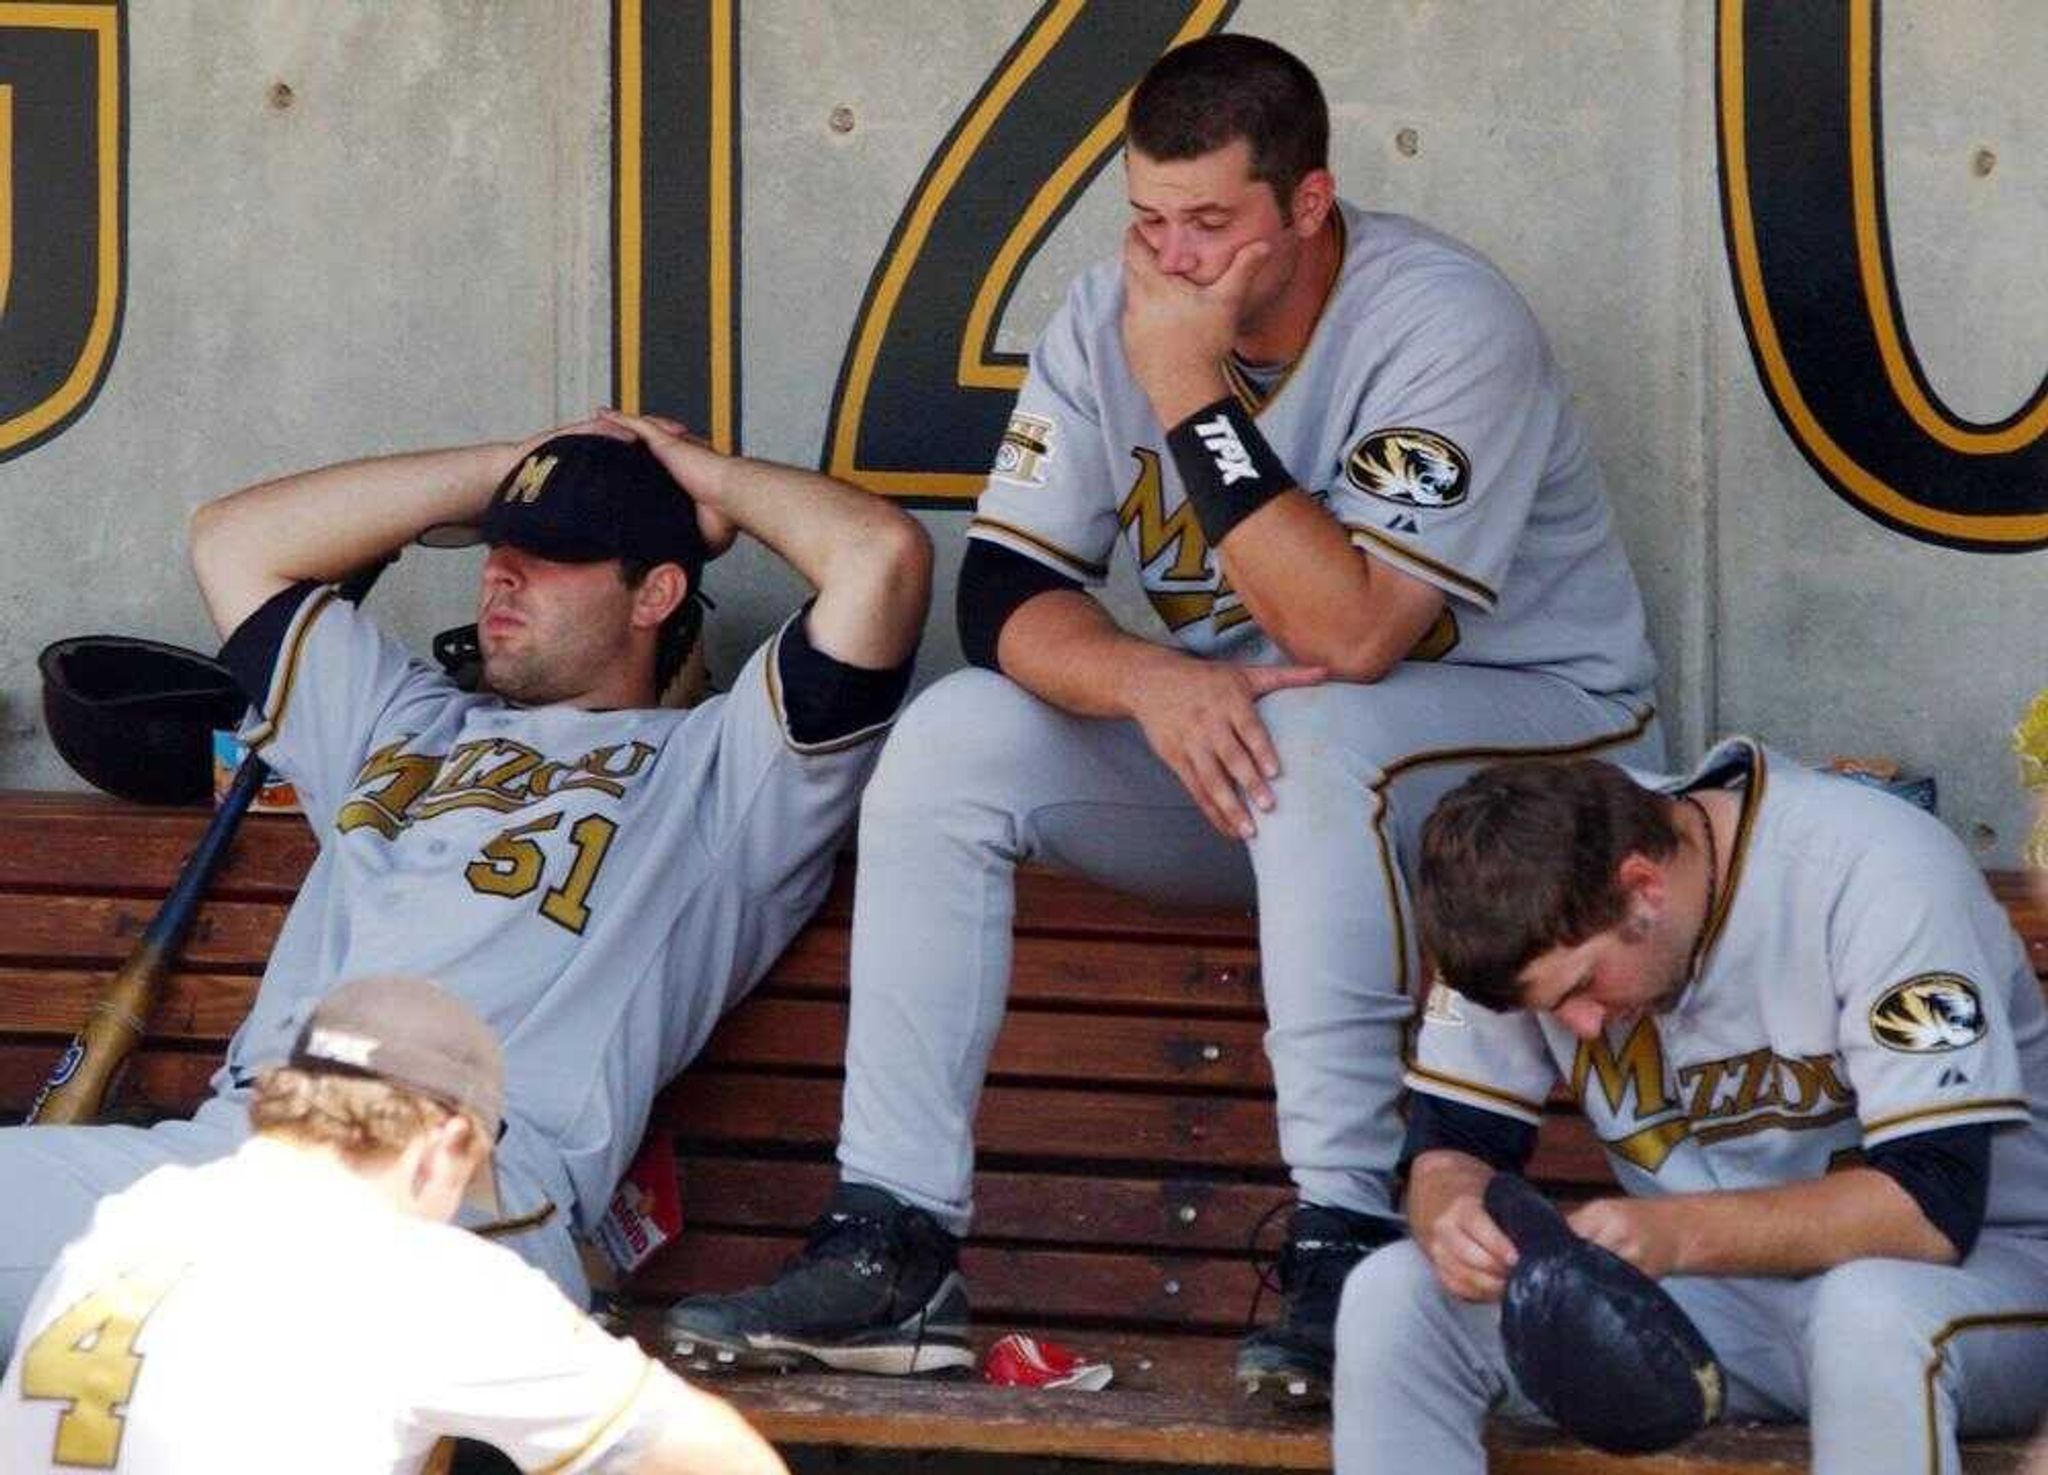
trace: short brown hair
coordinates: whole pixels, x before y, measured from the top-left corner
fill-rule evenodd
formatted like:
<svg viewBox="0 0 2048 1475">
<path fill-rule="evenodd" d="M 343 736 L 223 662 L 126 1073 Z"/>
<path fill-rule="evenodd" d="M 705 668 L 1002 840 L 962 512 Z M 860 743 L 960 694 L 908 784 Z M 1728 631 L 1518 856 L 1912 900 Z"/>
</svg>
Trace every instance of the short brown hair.
<svg viewBox="0 0 2048 1475">
<path fill-rule="evenodd" d="M 419 1093 L 376 1077 L 277 1066 L 258 1075 L 249 1108 L 253 1130 L 305 1145 L 332 1148 L 353 1166 L 374 1166 L 400 1154 L 415 1138 L 435 1128 L 454 1114 L 452 1109 Z"/>
<path fill-rule="evenodd" d="M 1166 53 L 1148 70 L 1132 95 L 1126 127 L 1126 145 L 1153 160 L 1176 161 L 1203 156 L 1244 138 L 1251 154 L 1251 178 L 1269 184 L 1283 213 L 1290 211 L 1296 187 L 1308 173 L 1327 166 L 1329 126 L 1327 105 L 1315 75 L 1298 57 L 1270 41 L 1242 34 L 1218 34 L 1191 41 Z"/>
<path fill-rule="evenodd" d="M 1661 861 L 1677 850 L 1678 838 L 1665 798 L 1638 785 L 1612 764 L 1592 759 L 1530 760 L 1501 763 L 1473 775 L 1441 801 L 1423 827 L 1416 901 L 1420 939 L 1447 985 L 1492 1010 L 1521 1007 L 1521 973 L 1531 961 L 1554 948 L 1574 946 L 1623 921 L 1629 901 L 1617 878 L 1622 861 L 1633 852 Z"/>
</svg>

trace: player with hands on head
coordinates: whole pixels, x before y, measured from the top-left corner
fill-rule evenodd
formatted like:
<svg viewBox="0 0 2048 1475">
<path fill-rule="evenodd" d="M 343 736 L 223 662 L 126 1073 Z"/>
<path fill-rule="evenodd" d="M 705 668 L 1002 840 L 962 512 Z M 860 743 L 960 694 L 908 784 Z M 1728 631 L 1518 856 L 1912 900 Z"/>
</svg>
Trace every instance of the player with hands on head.
<svg viewBox="0 0 2048 1475">
<path fill-rule="evenodd" d="M 495 1160 L 504 1202 L 492 1232 L 583 1304 L 589 1293 L 576 1243 L 599 1222 L 641 1138 L 654 1097 L 801 928 L 829 887 L 833 854 L 907 685 L 929 595 L 930 544 L 913 520 L 885 502 L 815 472 L 719 453 L 660 417 L 606 413 L 533 439 L 355 461 L 269 481 L 201 506 L 191 522 L 192 557 L 202 593 L 253 708 L 243 736 L 296 787 L 321 848 L 279 935 L 254 1003 L 194 1119 L 155 1126 L 0 1130 L 0 1346 L 56 1251 L 84 1226 L 95 1200 L 163 1162 L 200 1163 L 232 1152 L 246 1136 L 249 1087 L 289 1044 L 288 1024 L 344 977 L 393 972 L 428 974 L 482 1015 L 505 1041 L 509 1095 Z M 412 541 L 486 544 L 476 603 L 483 686 L 473 693 L 417 660 L 327 583 Z M 656 704 L 684 657 L 705 561 L 743 531 L 782 556 L 817 593 L 744 664 L 729 692 L 683 711 Z"/>
<path fill-rule="evenodd" d="M 1690 774 L 1651 781 L 1599 761 L 1505 763 L 1476 775 L 1444 799 L 1424 828 L 1417 905 L 1424 944 L 1441 970 L 1416 1042 L 1405 1158 L 1413 1244 L 1366 1262 L 1346 1282 L 1340 1316 L 1335 1441 L 1338 1472 L 1482 1469 L 1481 1423 L 1490 1409 L 1528 1418 L 1533 1403 L 1508 1370 L 1497 1304 L 1519 1258 L 1483 1202 L 1494 1175 L 1526 1169 L 1549 1092 L 1562 1082 L 1577 1096 L 1623 1190 L 1569 1210 L 1568 1229 L 1658 1281 L 1704 1337 L 1723 1369 L 1729 1418 L 1811 1422 L 1814 1468 L 1830 1475 L 1955 1469 L 1959 1436 L 2030 1431 L 2048 1411 L 2048 1013 L 2024 946 L 1966 850 L 1936 819 L 1879 791 L 1801 768 L 1748 739 L 1728 739 Z"/>
<path fill-rule="evenodd" d="M 973 522 L 957 589 L 965 670 L 934 683 L 904 715 L 863 800 L 851 962 L 852 1007 L 837 1189 L 806 1251 L 770 1286 L 682 1302 L 669 1316 L 675 1346 L 704 1363 L 808 1363 L 899 1373 L 965 1364 L 968 1307 L 956 1257 L 972 1216 L 972 1121 L 1009 988 L 1016 865 L 1048 865 L 1160 901 L 1257 906 L 1281 1149 L 1300 1193 L 1279 1267 L 1285 1310 L 1243 1343 L 1236 1368 L 1246 1388 L 1290 1402 L 1317 1401 L 1326 1390 L 1337 1289 L 1353 1262 L 1402 1233 L 1394 1196 L 1401 1052 L 1416 968 L 1402 869 L 1427 805 L 1484 751 L 1599 749 L 1651 760 L 1660 752 L 1643 609 L 1567 387 L 1523 301 L 1478 254 L 1410 220 L 1344 204 L 1328 167 L 1328 112 L 1314 74 L 1286 50 L 1247 35 L 1214 35 L 1168 52 L 1135 88 L 1123 157 L 1131 215 L 1119 255 L 1080 276 L 1040 338 Z M 1094 595 L 1122 543 L 1159 623 L 1128 631 Z"/>
<path fill-rule="evenodd" d="M 167 1164 L 99 1204 L 88 1232 L 65 1250 L 34 1298 L 0 1389 L 0 1462 L 14 1475 L 96 1468 L 136 1475 L 249 1475 L 278 1470 L 416 1475 L 446 1438 L 492 1444 L 525 1469 L 641 1475 L 785 1475 L 777 1454 L 723 1401 L 691 1388 L 631 1342 L 607 1334 L 510 1250 L 447 1226 L 466 1197 L 494 1211 L 492 1156 L 505 1102 L 500 1044 L 476 1012 L 427 980 L 398 975 L 353 980 L 325 995 L 302 1028 L 285 1063 L 258 1075 L 248 1102 L 254 1133 L 228 1156 L 197 1167 Z M 315 1308 L 293 1325 L 281 1307 Z"/>
</svg>

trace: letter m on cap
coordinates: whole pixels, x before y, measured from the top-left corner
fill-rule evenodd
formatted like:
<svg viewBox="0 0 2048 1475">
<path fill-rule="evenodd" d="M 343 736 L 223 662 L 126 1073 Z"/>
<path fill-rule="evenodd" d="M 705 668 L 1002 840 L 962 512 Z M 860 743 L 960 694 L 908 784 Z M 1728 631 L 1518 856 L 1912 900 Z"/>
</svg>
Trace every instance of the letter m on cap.
<svg viewBox="0 0 2048 1475">
<path fill-rule="evenodd" d="M 125 6 L 117 3 L 27 4 L 0 0 L 0 461 L 21 453 L 65 430 L 88 406 L 109 368 L 118 331 L 123 285 L 125 130 Z"/>
<path fill-rule="evenodd" d="M 529 456 L 521 466 L 504 497 L 505 502 L 531 504 L 539 500 L 545 483 L 557 464 L 558 457 Z"/>
</svg>

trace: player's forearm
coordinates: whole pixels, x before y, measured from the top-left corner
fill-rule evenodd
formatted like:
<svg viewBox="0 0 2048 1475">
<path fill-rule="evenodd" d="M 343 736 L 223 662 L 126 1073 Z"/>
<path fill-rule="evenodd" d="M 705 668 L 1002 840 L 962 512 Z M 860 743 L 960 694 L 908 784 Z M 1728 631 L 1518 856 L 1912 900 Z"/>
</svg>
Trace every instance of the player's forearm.
<svg viewBox="0 0 2048 1475">
<path fill-rule="evenodd" d="M 886 500 L 813 471 L 734 456 L 719 467 L 713 505 L 744 530 L 771 548 L 819 591 L 808 621 L 812 643 L 825 653 L 850 664 L 876 669 L 896 666 L 916 648 L 930 596 L 931 554 L 929 538 L 914 520 Z"/>
<path fill-rule="evenodd" d="M 192 515 L 189 530 L 190 555 L 201 590 L 217 628 L 226 635 L 273 594 L 298 580 L 334 580 L 397 549 L 433 523 L 474 518 L 514 459 L 516 448 L 509 442 L 354 461 L 264 482 L 201 505 Z"/>
<path fill-rule="evenodd" d="M 1629 1208 L 1652 1216 L 1653 1234 L 1669 1239 L 1669 1264 L 1658 1272 L 1676 1274 L 1805 1276 L 1857 1259 L 1882 1257 L 1951 1265 L 1956 1259 L 1955 1245 L 1929 1222 L 1913 1198 L 1889 1175 L 1867 1168 L 1852 1168 L 1812 1180 L 1765 1188 L 1629 1200 Z"/>
<path fill-rule="evenodd" d="M 1410 1166 L 1404 1208 L 1414 1239 L 1425 1243 L 1438 1218 L 1458 1199 L 1484 1194 L 1486 1184 L 1496 1170 L 1478 1158 L 1454 1149 L 1433 1149 L 1420 1153 Z"/>
<path fill-rule="evenodd" d="M 1428 629 L 1441 608 L 1440 598 L 1418 589 L 1419 597 L 1401 598 L 1402 586 L 1416 584 L 1373 563 L 1354 548 L 1342 527 L 1302 491 L 1292 489 L 1276 497 L 1232 528 L 1218 551 L 1228 580 L 1260 627 L 1293 662 L 1325 667 L 1333 679 L 1361 682 L 1376 681 L 1402 659 Z"/>
<path fill-rule="evenodd" d="M 1032 597 L 1008 616 L 997 642 L 997 661 L 1003 673 L 1045 701 L 1075 715 L 1100 718 L 1129 718 L 1135 714 L 1128 693 L 1133 684 L 1190 658 L 1122 630 L 1099 602 L 1080 590 L 1051 590 Z"/>
</svg>

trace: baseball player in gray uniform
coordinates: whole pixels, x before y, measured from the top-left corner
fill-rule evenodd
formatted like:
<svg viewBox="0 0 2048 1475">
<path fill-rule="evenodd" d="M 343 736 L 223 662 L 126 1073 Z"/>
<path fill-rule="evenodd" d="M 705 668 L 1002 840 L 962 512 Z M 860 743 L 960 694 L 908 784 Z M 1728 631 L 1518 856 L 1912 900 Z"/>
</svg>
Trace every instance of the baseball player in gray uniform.
<svg viewBox="0 0 2048 1475">
<path fill-rule="evenodd" d="M 1484 1414 L 1533 1412 L 1505 1367 L 1497 1305 L 1514 1252 L 1479 1201 L 1487 1179 L 1526 1166 L 1545 1098 L 1562 1081 L 1580 1100 L 1625 1192 L 1572 1210 L 1571 1227 L 1662 1281 L 1711 1344 L 1725 1370 L 1729 1418 L 1812 1421 L 1815 1469 L 1833 1475 L 1956 1470 L 1958 1434 L 2029 1431 L 2048 1409 L 2048 1019 L 2026 952 L 1963 846 L 1936 820 L 1879 792 L 1797 766 L 1745 739 L 1732 739 L 1683 779 L 1639 782 L 1604 762 L 1509 763 L 1480 774 L 1445 799 L 1424 830 L 1418 901 L 1423 940 L 1443 971 L 1416 1042 L 1407 1151 L 1413 1242 L 1361 1265 L 1346 1284 L 1339 1326 L 1335 1461 L 1340 1472 L 1481 1469 Z"/>
<path fill-rule="evenodd" d="M 814 473 L 713 453 L 665 421 L 612 416 L 528 446 L 491 445 L 350 463 L 254 487 L 199 509 L 191 534 L 200 587 L 256 709 L 246 735 L 298 788 L 321 848 L 275 947 L 254 1005 L 195 1119 L 153 1127 L 24 1128 L 0 1133 L 0 1338 L 9 1338 L 35 1282 L 98 1199 L 161 1163 L 217 1158 L 246 1136 L 246 1084 L 288 1047 L 294 1026 L 337 979 L 374 972 L 428 972 L 478 1011 L 506 1043 L 508 1101 L 497 1163 L 505 1206 L 500 1238 L 583 1303 L 589 1293 L 572 1238 L 600 1217 L 641 1136 L 656 1089 L 687 1061 L 816 907 L 881 734 L 903 696 L 928 594 L 929 546 L 914 522 L 886 503 Z M 489 542 L 477 603 L 486 690 L 470 695 L 412 657 L 325 584 L 427 531 Z M 817 588 L 815 599 L 756 650 L 727 693 L 687 711 L 655 708 L 658 681 L 682 656 L 664 643 L 695 593 L 702 561 L 742 530 L 760 538 Z"/>
<path fill-rule="evenodd" d="M 972 1119 L 1009 985 L 1014 866 L 1048 864 L 1158 899 L 1257 904 L 1281 1149 L 1301 1192 L 1280 1274 L 1289 1299 L 1280 1325 L 1253 1333 L 1238 1363 L 1247 1386 L 1293 1399 L 1324 1394 L 1338 1286 L 1361 1253 L 1400 1234 L 1391 1185 L 1402 1132 L 1395 1110 L 1415 962 L 1400 860 L 1431 800 L 1478 756 L 1523 750 L 1659 754 L 1643 609 L 1567 387 L 1526 307 L 1500 273 L 1470 250 L 1409 220 L 1341 204 L 1325 162 L 1328 117 L 1313 74 L 1271 42 L 1225 34 L 1168 53 L 1133 94 L 1125 155 L 1133 217 L 1122 256 L 1082 275 L 1041 337 L 971 528 L 958 605 L 969 669 L 938 682 L 905 713 L 863 802 L 839 1190 L 806 1254 L 770 1286 L 675 1307 L 670 1329 L 687 1355 L 908 1372 L 964 1363 L 967 1298 L 953 1266 L 971 1215 Z M 1135 564 L 1161 628 L 1127 633 L 1090 594 L 1120 540 Z"/>
</svg>

